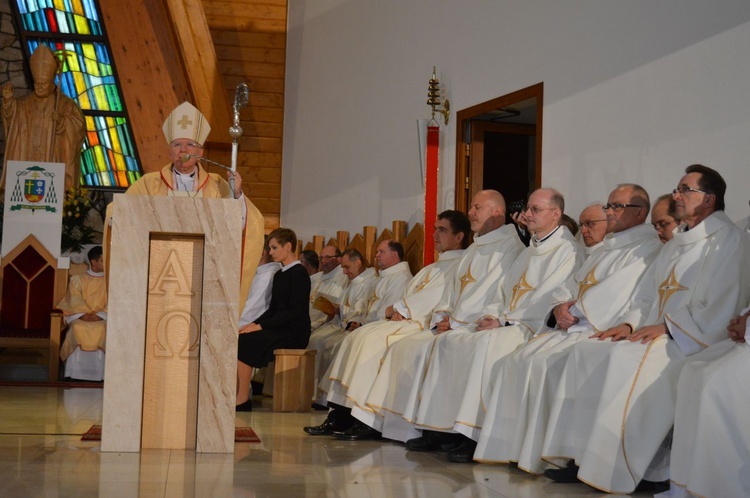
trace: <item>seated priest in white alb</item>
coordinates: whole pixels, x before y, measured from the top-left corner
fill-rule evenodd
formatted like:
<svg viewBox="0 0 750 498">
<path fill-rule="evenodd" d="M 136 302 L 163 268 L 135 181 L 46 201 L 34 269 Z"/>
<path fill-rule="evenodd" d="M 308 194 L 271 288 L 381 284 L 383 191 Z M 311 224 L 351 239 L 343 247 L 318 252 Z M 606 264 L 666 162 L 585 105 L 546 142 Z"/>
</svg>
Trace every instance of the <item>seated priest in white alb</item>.
<svg viewBox="0 0 750 498">
<path fill-rule="evenodd" d="M 412 391 L 418 393 L 422 384 L 427 361 L 436 335 L 474 322 L 480 318 L 482 310 L 493 295 L 496 288 L 524 248 L 513 225 L 505 225 L 505 200 L 499 192 L 492 190 L 483 190 L 473 196 L 468 216 L 474 235 L 474 242 L 464 253 L 451 281 L 446 282 L 442 297 L 432 311 L 424 330 L 414 333 L 392 345 L 387 351 L 381 367 L 367 396 L 365 405 L 379 414 L 373 421 L 374 428 L 381 431 L 385 438 L 403 441 L 419 436 L 419 432 L 402 417 L 408 409 Z"/>
<path fill-rule="evenodd" d="M 549 399 L 561 395 L 560 376 L 567 357 L 574 344 L 600 331 L 604 337 L 623 329 L 627 332 L 641 324 L 645 310 L 635 306 L 637 302 L 633 298 L 647 271 L 662 247 L 655 230 L 647 223 L 649 196 L 643 188 L 634 184 L 622 184 L 612 191 L 604 208 L 600 205 L 594 215 L 605 219 L 605 227 L 609 232 L 579 270 L 553 293 L 552 314 L 547 324 L 552 328 L 507 357 L 495 378 L 492 394 L 485 402 L 487 410 L 483 424 L 473 430 L 478 436 L 478 444 L 474 457 L 475 461 L 499 463 L 516 462 L 519 469 L 536 474 L 542 473 L 547 466 L 540 458 L 549 414 Z M 586 215 L 588 208 L 581 215 L 582 232 L 586 230 Z"/>
<path fill-rule="evenodd" d="M 676 213 L 676 206 L 675 201 L 671 193 L 660 196 L 654 204 L 652 208 L 651 217 L 651 223 L 663 244 L 672 239 L 674 230 L 681 222 Z"/>
<path fill-rule="evenodd" d="M 420 429 L 450 433 L 457 432 L 464 435 L 459 446 L 448 452 L 447 457 L 452 462 L 470 462 L 476 446 L 474 427 L 481 427 L 484 415 L 483 400 L 489 399 L 497 373 L 505 358 L 543 329 L 551 308 L 553 295 L 581 265 L 584 258 L 583 249 L 566 227 L 558 224 L 564 212 L 564 198 L 555 189 L 538 189 L 531 194 L 524 212 L 527 228 L 532 235 L 529 246 L 521 253 L 503 278 L 476 322 L 436 337 L 427 366 L 427 373 L 420 390 L 412 399 L 412 410 L 408 420 Z M 407 441 L 407 450 L 425 451 L 433 441 L 433 433 L 429 432 L 424 436 Z"/>
<path fill-rule="evenodd" d="M 703 165 L 688 166 L 673 193 L 678 216 L 683 220 L 670 241 L 665 243 L 634 298 L 648 304 L 650 308 L 641 326 L 628 335 L 629 331 L 613 336 L 613 340 L 585 339 L 574 344 L 562 373 L 566 387 L 566 398 L 553 400 L 541 455 L 546 461 L 559 462 L 563 468 L 546 470 L 544 475 L 560 482 L 579 480 L 606 492 L 630 493 L 644 480 L 659 482 L 668 479 L 668 445 L 664 442 L 674 423 L 676 390 L 681 369 L 689 357 L 724 339 L 726 325 L 748 301 L 750 290 L 747 255 L 750 248 L 748 235 L 737 228 L 723 211 L 726 183 L 718 172 Z"/>
<path fill-rule="evenodd" d="M 341 261 L 341 251 L 335 246 L 326 244 L 321 251 L 319 259 L 320 272 L 313 274 L 319 276 L 311 279 L 311 285 L 313 285 L 310 296 L 311 342 L 317 341 L 316 330 L 334 317 L 336 310 L 340 305 L 343 293 L 349 282 L 340 265 Z"/>
<path fill-rule="evenodd" d="M 315 380 L 314 384 L 316 391 L 320 379 L 330 367 L 331 360 L 338 350 L 341 343 L 345 338 L 350 336 L 351 331 L 358 329 L 358 324 L 365 323 L 365 318 L 370 300 L 377 283 L 377 274 L 374 268 L 368 268 L 365 259 L 357 249 L 347 249 L 341 256 L 341 268 L 348 279 L 348 284 L 341 299 L 341 305 L 336 308 L 334 318 L 317 328 L 313 333 L 315 340 L 311 337 L 308 348 L 317 350 L 316 361 Z M 325 399 L 318 399 L 318 404 L 323 405 Z"/>
<path fill-rule="evenodd" d="M 326 370 L 329 365 L 323 359 L 324 354 L 330 354 L 330 349 L 336 342 L 335 338 L 341 334 L 340 323 L 330 323 L 338 318 L 340 322 L 340 307 L 342 303 L 342 297 L 351 280 L 345 275 L 341 265 L 342 253 L 336 246 L 327 245 L 321 250 L 320 261 L 320 271 L 314 284 L 311 279 L 312 288 L 310 298 L 311 333 L 308 349 L 314 349 L 319 352 L 315 357 L 315 384 L 316 388 L 320 374 Z M 329 349 L 324 345 L 330 340 L 332 341 Z M 366 261 L 365 265 L 363 270 L 367 268 Z"/>
<path fill-rule="evenodd" d="M 344 337 L 336 356 L 340 361 L 335 375 L 344 380 L 332 383 L 331 388 L 339 391 L 339 396 L 346 396 L 354 402 L 353 414 L 364 407 L 364 401 L 378 372 L 381 360 L 390 346 L 411 334 L 423 330 L 424 326 L 441 297 L 446 283 L 453 281 L 454 275 L 470 236 L 470 222 L 464 213 L 450 210 L 440 213 L 435 223 L 434 242 L 440 255 L 438 261 L 424 268 L 414 276 L 407 287 L 404 298 L 389 307 L 386 311 L 387 318 L 360 327 L 355 334 L 349 334 Z M 317 435 L 331 434 L 334 430 L 334 414 L 319 426 L 304 428 L 308 434 Z M 320 393 L 324 398 L 327 394 L 321 388 Z M 335 430 L 346 429 L 339 424 Z"/>
<path fill-rule="evenodd" d="M 67 294 L 57 306 L 63 313 L 68 329 L 60 351 L 60 357 L 65 362 L 64 377 L 74 379 L 92 381 L 102 381 L 104 376 L 107 306 L 107 290 L 101 246 L 96 246 L 88 251 L 89 268 L 85 274 L 71 276 Z"/>
<path fill-rule="evenodd" d="M 607 219 L 603 212 L 601 203 L 595 203 L 583 209 L 579 217 L 579 236 L 584 245 L 586 256 L 592 254 L 595 250 L 599 248 L 604 238 L 608 232 L 607 225 Z"/>
<path fill-rule="evenodd" d="M 349 322 L 347 332 L 354 332 L 364 325 L 385 318 L 389 305 L 396 302 L 403 297 L 407 286 L 412 277 L 408 263 L 404 261 L 404 253 L 403 246 L 396 240 L 382 240 L 377 247 L 375 257 L 378 273 L 375 287 L 369 298 L 366 312 L 362 321 Z M 334 402 L 327 398 L 327 405 L 333 409 L 333 414 L 329 414 L 329 419 L 335 417 L 337 421 L 337 427 L 349 427 L 353 422 L 351 415 L 351 401 L 337 398 Z M 319 379 L 318 392 L 327 393 L 331 390 L 331 385 L 336 379 L 332 378 L 331 372 L 333 363 Z M 320 405 L 324 400 L 320 396 L 317 401 Z"/>
<path fill-rule="evenodd" d="M 677 389 L 677 397 L 670 465 L 670 490 L 662 494 L 659 498 L 685 498 L 698 496 L 717 498 L 746 496 L 750 488 L 750 459 L 747 452 L 750 447 L 750 431 L 748 427 L 748 415 L 750 408 L 750 332 L 748 329 L 750 310 L 749 306 L 731 320 L 728 327 L 729 338 L 691 357 L 682 370 Z"/>
</svg>

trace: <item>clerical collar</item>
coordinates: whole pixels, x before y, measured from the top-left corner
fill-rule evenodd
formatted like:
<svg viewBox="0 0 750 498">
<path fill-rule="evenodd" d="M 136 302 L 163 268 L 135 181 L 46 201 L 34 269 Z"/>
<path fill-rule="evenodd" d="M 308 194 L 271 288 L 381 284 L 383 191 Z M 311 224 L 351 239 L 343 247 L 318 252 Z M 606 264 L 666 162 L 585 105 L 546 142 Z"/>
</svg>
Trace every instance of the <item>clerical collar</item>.
<svg viewBox="0 0 750 498">
<path fill-rule="evenodd" d="M 375 275 L 375 268 L 371 267 L 368 267 L 361 273 L 353 279 L 350 281 L 350 285 L 354 284 L 358 284 L 365 280 L 366 279 L 371 277 Z"/>
<path fill-rule="evenodd" d="M 408 262 L 402 261 L 386 269 L 380 269 L 378 273 L 381 276 L 385 276 L 397 273 L 401 271 L 408 270 Z"/>
<path fill-rule="evenodd" d="M 183 173 L 179 172 L 176 168 L 173 168 L 174 173 L 180 177 L 181 178 L 185 178 L 187 177 L 194 178 L 198 170 L 197 165 L 191 173 Z"/>
<path fill-rule="evenodd" d="M 196 174 L 198 170 L 196 165 L 192 173 L 180 173 L 177 169 L 173 167 L 173 172 L 175 176 L 175 180 L 177 189 L 175 190 L 189 192 L 194 190 Z"/>
<path fill-rule="evenodd" d="M 459 249 L 457 250 L 450 250 L 442 252 L 438 256 L 438 261 L 449 261 L 461 258 L 466 250 L 462 249 Z"/>
<path fill-rule="evenodd" d="M 532 239 L 537 246 L 541 244 L 552 236 L 556 231 L 560 229 L 560 228 L 559 224 L 555 229 L 550 232 L 545 236 L 541 239 L 537 239 L 535 234 L 532 238 Z"/>
</svg>

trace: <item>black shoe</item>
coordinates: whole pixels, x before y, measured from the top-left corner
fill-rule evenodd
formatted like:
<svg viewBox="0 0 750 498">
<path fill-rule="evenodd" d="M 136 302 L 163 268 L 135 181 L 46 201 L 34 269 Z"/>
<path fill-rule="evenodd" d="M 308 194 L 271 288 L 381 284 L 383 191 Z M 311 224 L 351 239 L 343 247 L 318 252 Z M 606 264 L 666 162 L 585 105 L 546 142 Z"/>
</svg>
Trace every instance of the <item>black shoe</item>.
<svg viewBox="0 0 750 498">
<path fill-rule="evenodd" d="M 311 408 L 316 411 L 326 411 L 330 409 L 326 406 L 314 402 L 311 404 Z"/>
<path fill-rule="evenodd" d="M 247 401 L 241 404 L 237 405 L 236 406 L 236 411 L 239 412 L 251 412 L 252 410 L 252 399 L 248 399 Z"/>
<path fill-rule="evenodd" d="M 651 493 L 656 494 L 666 491 L 670 489 L 670 481 L 652 481 L 642 480 L 638 485 L 635 490 L 635 492 L 647 492 Z"/>
<path fill-rule="evenodd" d="M 307 426 L 303 428 L 304 432 L 310 435 L 317 436 L 329 435 L 333 434 L 334 430 L 339 430 L 346 429 L 341 427 L 337 424 L 337 420 L 336 411 L 332 410 L 328 415 L 324 422 L 317 426 Z"/>
<path fill-rule="evenodd" d="M 353 426 L 345 431 L 334 431 L 333 435 L 337 440 L 355 441 L 372 440 L 381 438 L 381 433 L 359 421 L 356 421 Z"/>
<path fill-rule="evenodd" d="M 462 441 L 463 437 L 459 434 L 438 432 L 436 431 L 424 430 L 421 437 L 408 440 L 406 443 L 407 450 L 424 452 L 435 451 L 448 451 L 455 448 Z"/>
<path fill-rule="evenodd" d="M 473 461 L 473 457 L 477 444 L 478 443 L 470 439 L 466 438 L 458 447 L 448 452 L 447 457 L 448 461 L 456 463 L 470 463 Z"/>
<path fill-rule="evenodd" d="M 573 460 L 569 460 L 565 468 L 553 469 L 548 469 L 544 471 L 544 476 L 558 483 L 575 483 L 579 482 L 577 476 L 579 468 Z"/>
<path fill-rule="evenodd" d="M 425 430 L 421 437 L 412 439 L 406 441 L 406 449 L 410 451 L 427 452 L 440 450 L 440 440 L 436 432 Z"/>
</svg>

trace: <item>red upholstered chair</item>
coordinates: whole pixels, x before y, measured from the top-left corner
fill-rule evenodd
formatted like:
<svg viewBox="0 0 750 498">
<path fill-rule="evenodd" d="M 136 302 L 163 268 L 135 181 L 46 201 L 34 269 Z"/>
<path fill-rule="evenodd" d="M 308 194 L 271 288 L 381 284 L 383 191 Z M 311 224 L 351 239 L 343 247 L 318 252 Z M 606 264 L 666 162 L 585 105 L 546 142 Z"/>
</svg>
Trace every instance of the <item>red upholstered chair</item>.
<svg viewBox="0 0 750 498">
<path fill-rule="evenodd" d="M 2 259 L 0 270 L 2 274 L 2 296 L 0 300 L 0 347 L 40 349 L 49 365 L 49 381 L 57 381 L 59 369 L 60 334 L 62 327 L 62 313 L 53 313 L 54 306 L 64 295 L 67 285 L 68 270 L 58 270 L 56 260 L 33 235 L 30 235 Z"/>
</svg>

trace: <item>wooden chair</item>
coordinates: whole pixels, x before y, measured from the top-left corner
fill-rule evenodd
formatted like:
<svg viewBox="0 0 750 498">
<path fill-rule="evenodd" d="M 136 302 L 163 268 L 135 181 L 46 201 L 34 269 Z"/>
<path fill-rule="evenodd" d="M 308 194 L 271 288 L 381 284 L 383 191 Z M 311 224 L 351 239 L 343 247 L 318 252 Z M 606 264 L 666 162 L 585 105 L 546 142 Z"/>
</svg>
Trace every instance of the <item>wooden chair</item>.
<svg viewBox="0 0 750 498">
<path fill-rule="evenodd" d="M 40 349 L 49 367 L 48 380 L 52 382 L 57 380 L 59 369 L 60 336 L 62 328 L 62 313 L 52 313 L 55 305 L 63 296 L 67 287 L 68 271 L 57 268 L 57 261 L 33 235 L 31 234 L 2 259 L 0 270 L 2 274 L 2 297 L 0 301 L 0 347 L 11 348 Z"/>
</svg>

